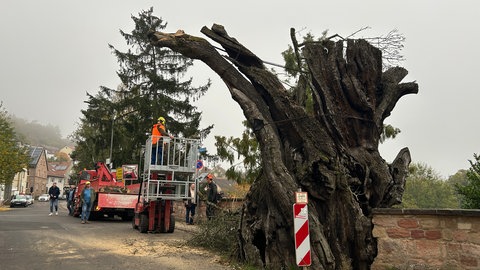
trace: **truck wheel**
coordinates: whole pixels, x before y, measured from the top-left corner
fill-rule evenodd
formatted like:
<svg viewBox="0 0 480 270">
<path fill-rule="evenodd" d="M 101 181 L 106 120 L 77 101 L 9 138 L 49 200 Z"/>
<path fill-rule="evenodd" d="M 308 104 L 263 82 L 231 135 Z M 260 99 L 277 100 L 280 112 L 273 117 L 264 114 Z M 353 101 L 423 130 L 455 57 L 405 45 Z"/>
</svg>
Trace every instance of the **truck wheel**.
<svg viewBox="0 0 480 270">
<path fill-rule="evenodd" d="M 149 221 L 148 216 L 145 214 L 141 214 L 140 217 L 140 223 L 138 227 L 140 233 L 146 233 L 148 231 L 148 227 Z"/>
<path fill-rule="evenodd" d="M 168 233 L 173 233 L 175 229 L 175 219 L 173 215 L 170 216 L 170 221 L 169 228 L 167 232 Z"/>
</svg>

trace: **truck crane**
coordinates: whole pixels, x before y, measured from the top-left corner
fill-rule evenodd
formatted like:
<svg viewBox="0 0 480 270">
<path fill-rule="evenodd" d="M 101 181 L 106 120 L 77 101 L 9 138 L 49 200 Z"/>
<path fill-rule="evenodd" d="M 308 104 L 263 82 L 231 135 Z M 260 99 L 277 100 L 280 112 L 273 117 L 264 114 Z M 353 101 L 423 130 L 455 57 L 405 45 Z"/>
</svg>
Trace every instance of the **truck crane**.
<svg viewBox="0 0 480 270">
<path fill-rule="evenodd" d="M 135 184 L 127 185 L 123 182 L 116 180 L 115 173 L 112 173 L 103 162 L 96 162 L 94 170 L 84 170 L 80 172 L 80 180 L 78 185 L 76 186 L 74 196 L 74 209 L 73 216 L 77 217 L 81 214 L 82 208 L 80 199 L 80 195 L 84 188 L 87 181 L 91 182 L 91 186 L 95 191 L 96 197 L 91 212 L 91 218 L 94 219 L 106 215 L 112 217 L 115 215 L 120 216 L 124 220 L 128 220 L 132 219 L 134 215 L 134 211 L 139 191 L 140 184 Z"/>
</svg>

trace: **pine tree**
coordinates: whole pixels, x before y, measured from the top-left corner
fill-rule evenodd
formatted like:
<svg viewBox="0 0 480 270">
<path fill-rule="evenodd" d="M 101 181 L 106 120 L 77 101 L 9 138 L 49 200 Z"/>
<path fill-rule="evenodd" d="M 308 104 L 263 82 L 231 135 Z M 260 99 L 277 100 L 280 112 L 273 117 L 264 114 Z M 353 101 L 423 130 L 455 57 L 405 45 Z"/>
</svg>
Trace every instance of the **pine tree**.
<svg viewBox="0 0 480 270">
<path fill-rule="evenodd" d="M 122 84 L 116 89 L 102 87 L 97 95 L 88 95 L 88 109 L 83 111 L 80 128 L 75 134 L 78 144 L 74 156 L 85 167 L 95 161 L 103 160 L 111 156 L 115 165 L 139 162 L 141 149 L 152 126 L 161 115 L 166 119 L 168 132 L 176 136 L 195 137 L 206 136 L 213 126 L 208 127 L 201 131 L 199 130 L 201 114 L 192 103 L 206 92 L 210 85 L 210 80 L 204 85 L 197 87 L 192 86 L 192 78 L 183 79 L 187 71 L 193 64 L 191 60 L 168 49 L 163 49 L 152 46 L 149 41 L 148 32 L 166 28 L 166 24 L 162 19 L 153 15 L 153 8 L 139 12 L 138 17 L 132 16 L 135 26 L 131 33 L 120 31 L 125 40 L 128 48 L 124 53 L 113 46 L 109 45 L 121 68 L 117 72 Z"/>
</svg>

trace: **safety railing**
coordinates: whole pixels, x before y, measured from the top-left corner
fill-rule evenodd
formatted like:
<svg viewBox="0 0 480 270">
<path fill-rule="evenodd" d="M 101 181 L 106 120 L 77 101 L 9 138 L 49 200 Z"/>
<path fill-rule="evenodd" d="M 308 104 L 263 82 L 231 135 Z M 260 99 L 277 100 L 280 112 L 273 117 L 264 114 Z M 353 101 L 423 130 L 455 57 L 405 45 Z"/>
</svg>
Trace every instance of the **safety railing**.
<svg viewBox="0 0 480 270">
<path fill-rule="evenodd" d="M 190 199 L 188 195 L 189 186 L 194 183 L 197 171 L 196 167 L 198 158 L 198 152 L 200 145 L 200 140 L 196 139 L 161 137 L 150 136 L 146 141 L 145 152 L 145 169 L 143 175 L 142 196 L 148 201 L 157 199 L 178 200 Z"/>
<path fill-rule="evenodd" d="M 200 144 L 200 140 L 196 139 L 177 138 L 161 137 L 156 138 L 155 136 L 147 138 L 145 157 L 145 164 L 150 164 L 150 170 L 157 171 L 170 171 L 189 172 L 194 173 L 196 170 L 196 162 L 198 158 L 198 151 Z M 152 139 L 158 142 L 153 144 L 152 143 Z"/>
</svg>

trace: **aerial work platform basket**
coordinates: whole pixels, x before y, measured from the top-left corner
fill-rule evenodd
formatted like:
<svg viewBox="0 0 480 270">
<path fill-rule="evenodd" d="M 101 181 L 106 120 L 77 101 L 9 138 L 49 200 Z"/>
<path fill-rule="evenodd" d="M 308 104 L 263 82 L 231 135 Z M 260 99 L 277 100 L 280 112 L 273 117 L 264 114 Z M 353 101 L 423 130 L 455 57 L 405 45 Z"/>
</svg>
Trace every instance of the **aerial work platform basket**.
<svg viewBox="0 0 480 270">
<path fill-rule="evenodd" d="M 143 199 L 147 202 L 151 200 L 163 199 L 166 200 L 180 200 L 191 199 L 188 194 L 188 190 L 190 185 L 195 182 L 197 171 L 197 162 L 199 158 L 200 139 L 172 138 L 167 136 L 159 137 L 151 136 L 146 140 L 145 153 L 142 192 Z M 159 141 L 152 145 L 152 141 Z"/>
<path fill-rule="evenodd" d="M 175 219 L 173 215 L 173 201 L 197 199 L 189 196 L 189 188 L 191 184 L 195 184 L 195 190 L 198 191 L 197 178 L 198 171 L 196 166 L 199 156 L 200 140 L 196 139 L 161 137 L 150 136 L 146 142 L 143 175 L 140 189 L 132 223 L 133 229 L 138 229 L 141 233 L 152 232 L 162 232 L 173 233 L 175 228 Z"/>
</svg>

